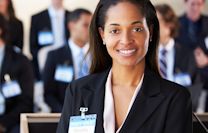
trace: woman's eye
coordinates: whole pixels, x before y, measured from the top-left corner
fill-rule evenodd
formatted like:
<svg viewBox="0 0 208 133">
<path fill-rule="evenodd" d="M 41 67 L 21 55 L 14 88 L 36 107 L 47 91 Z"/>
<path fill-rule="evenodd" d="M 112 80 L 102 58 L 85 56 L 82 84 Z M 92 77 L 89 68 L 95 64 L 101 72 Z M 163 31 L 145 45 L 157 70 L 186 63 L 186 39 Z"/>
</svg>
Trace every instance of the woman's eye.
<svg viewBox="0 0 208 133">
<path fill-rule="evenodd" d="M 143 28 L 134 28 L 133 31 L 135 32 L 139 32 L 143 31 Z"/>
<path fill-rule="evenodd" d="M 113 30 L 111 30 L 110 33 L 113 34 L 118 34 L 119 32 L 119 30 L 115 29 Z"/>
</svg>

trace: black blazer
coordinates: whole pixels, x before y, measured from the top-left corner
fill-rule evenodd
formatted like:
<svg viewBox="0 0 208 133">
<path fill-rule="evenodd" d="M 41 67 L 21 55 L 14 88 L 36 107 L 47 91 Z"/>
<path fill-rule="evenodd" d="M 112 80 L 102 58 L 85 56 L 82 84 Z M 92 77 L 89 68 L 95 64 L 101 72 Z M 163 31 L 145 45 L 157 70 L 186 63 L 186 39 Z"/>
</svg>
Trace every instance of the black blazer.
<svg viewBox="0 0 208 133">
<path fill-rule="evenodd" d="M 176 42 L 174 46 L 175 51 L 174 66 L 174 74 L 180 73 L 181 72 L 185 72 L 189 73 L 192 77 L 193 79 L 195 75 L 196 76 L 197 71 L 196 66 L 196 64 L 193 53 L 188 49 L 180 44 L 181 43 Z"/>
<path fill-rule="evenodd" d="M 32 62 L 34 67 L 35 75 L 38 80 L 40 79 L 40 75 L 38 62 L 37 58 L 38 52 L 42 47 L 46 47 L 45 46 L 41 46 L 38 42 L 38 33 L 42 31 L 51 31 L 52 33 L 52 26 L 51 21 L 48 10 L 44 10 L 37 14 L 33 15 L 31 21 L 30 38 L 30 51 L 33 57 L 33 58 Z M 65 10 L 65 36 L 66 40 L 64 41 L 67 41 L 69 37 L 69 32 L 67 26 L 67 16 L 69 15 L 69 11 Z M 48 44 L 51 45 L 53 44 Z"/>
<path fill-rule="evenodd" d="M 65 91 L 69 83 L 61 82 L 62 81 L 57 81 L 54 79 L 55 73 L 57 66 L 62 65 L 72 66 L 73 68 L 73 61 L 71 51 L 69 46 L 68 44 L 56 50 L 51 51 L 48 55 L 43 73 L 44 91 L 44 97 L 47 104 L 51 107 L 53 113 L 54 112 L 61 112 L 63 106 L 65 94 Z"/>
<path fill-rule="evenodd" d="M 6 107 L 5 114 L 0 116 L 0 123 L 8 129 L 10 129 L 14 126 L 18 124 L 19 124 L 20 118 L 20 113 L 27 112 L 32 112 L 33 106 L 33 92 L 34 78 L 31 64 L 29 60 L 21 53 L 14 50 L 15 49 L 11 46 L 6 46 L 5 49 L 5 53 L 4 58 L 2 64 L 2 68 L 0 74 L 0 91 L 2 88 L 2 86 L 5 82 L 4 75 L 9 73 L 11 80 L 16 80 L 19 84 L 22 91 L 21 95 L 15 97 L 9 98 L 6 99 Z"/>
<path fill-rule="evenodd" d="M 201 93 L 202 85 L 201 79 L 200 76 L 200 72 L 196 65 L 196 63 L 192 51 L 188 49 L 182 45 L 177 42 L 176 42 L 174 46 L 175 52 L 174 74 L 181 73 L 187 73 L 191 76 L 192 84 L 192 85 L 188 87 L 189 91 L 191 92 L 192 100 L 193 110 L 197 110 L 196 109 L 198 105 L 198 101 Z"/>
<path fill-rule="evenodd" d="M 8 43 L 14 46 L 16 46 L 22 50 L 23 48 L 23 32 L 24 34 L 23 29 L 23 25 L 22 21 L 21 21 L 18 19 L 13 19 L 8 21 L 9 37 L 9 41 Z"/>
<path fill-rule="evenodd" d="M 170 82 L 159 77 L 148 69 L 146 69 L 142 86 L 140 92 L 139 92 L 122 128 L 121 127 L 120 133 L 192 133 L 192 107 L 191 102 L 190 95 L 187 89 L 174 83 Z M 61 118 L 57 129 L 57 133 L 68 133 L 69 120 L 70 116 L 80 115 L 79 107 L 88 107 L 89 112 L 88 110 L 87 114 L 97 114 L 96 128 L 95 131 L 97 133 L 104 133 L 103 124 L 104 99 L 105 89 L 105 85 L 109 71 L 110 70 L 100 73 L 91 75 L 71 82 L 67 90 L 63 109 Z"/>
</svg>

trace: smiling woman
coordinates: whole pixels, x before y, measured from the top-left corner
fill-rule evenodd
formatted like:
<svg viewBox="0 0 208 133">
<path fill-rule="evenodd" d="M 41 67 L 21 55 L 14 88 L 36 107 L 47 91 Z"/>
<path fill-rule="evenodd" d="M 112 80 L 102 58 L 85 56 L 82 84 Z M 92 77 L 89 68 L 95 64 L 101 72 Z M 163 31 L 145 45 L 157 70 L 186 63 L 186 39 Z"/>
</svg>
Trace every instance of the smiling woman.
<svg viewBox="0 0 208 133">
<path fill-rule="evenodd" d="M 58 126 L 57 133 L 63 133 L 77 131 L 83 131 L 86 133 L 104 133 L 102 132 L 111 133 L 115 132 L 126 133 L 124 132 L 137 133 L 139 132 L 144 133 L 188 133 L 192 132 L 192 110 L 190 96 L 189 92 L 183 87 L 168 81 L 161 78 L 158 71 L 157 60 L 157 50 L 159 38 L 159 24 L 154 7 L 149 0 L 104 0 L 99 2 L 95 11 L 90 27 L 90 51 L 93 57 L 93 62 L 91 68 L 91 75 L 71 82 L 66 92 L 66 96 L 61 118 Z"/>
</svg>

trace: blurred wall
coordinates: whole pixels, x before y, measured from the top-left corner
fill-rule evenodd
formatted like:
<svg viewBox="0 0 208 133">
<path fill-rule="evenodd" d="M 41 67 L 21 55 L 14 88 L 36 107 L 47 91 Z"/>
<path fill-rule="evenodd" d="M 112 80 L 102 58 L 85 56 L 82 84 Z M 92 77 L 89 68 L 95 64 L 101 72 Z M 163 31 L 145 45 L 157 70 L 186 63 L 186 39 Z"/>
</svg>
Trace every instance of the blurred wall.
<svg viewBox="0 0 208 133">
<path fill-rule="evenodd" d="M 30 20 L 32 15 L 46 8 L 47 8 L 50 3 L 51 0 L 13 0 L 14 5 L 16 12 L 17 17 L 23 21 L 24 27 L 24 36 L 25 34 L 24 41 L 24 53 L 28 56 L 30 56 L 29 49 L 29 38 Z M 76 8 L 82 7 L 90 10 L 93 12 L 99 0 L 64 0 L 64 5 L 66 9 L 72 10 Z M 154 4 L 163 3 L 167 3 L 171 5 L 174 9 L 178 15 L 182 14 L 184 10 L 183 1 L 184 0 L 151 0 Z M 207 14 L 208 14 L 208 0 L 206 0 L 206 4 L 204 12 Z"/>
</svg>

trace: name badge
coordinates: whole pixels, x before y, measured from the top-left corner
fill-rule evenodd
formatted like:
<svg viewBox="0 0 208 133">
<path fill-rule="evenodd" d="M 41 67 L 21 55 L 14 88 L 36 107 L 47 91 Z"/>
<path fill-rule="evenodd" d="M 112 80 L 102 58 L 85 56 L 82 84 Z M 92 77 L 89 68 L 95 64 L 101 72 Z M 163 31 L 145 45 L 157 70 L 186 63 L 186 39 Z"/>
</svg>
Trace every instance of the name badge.
<svg viewBox="0 0 208 133">
<path fill-rule="evenodd" d="M 74 116 L 70 117 L 70 121 L 68 133 L 94 133 L 95 131 L 96 119 L 97 115 L 96 114 L 92 114 L 90 115 L 85 115 L 84 117 L 82 116 Z"/>
<path fill-rule="evenodd" d="M 66 66 L 62 65 L 64 66 L 59 65 L 59 67 L 58 65 L 55 71 L 55 77 L 54 77 L 56 81 L 64 82 L 69 83 L 71 80 L 72 82 L 73 76 L 73 67 L 71 66 Z"/>
<path fill-rule="evenodd" d="M 189 74 L 185 73 L 178 73 L 180 74 L 176 74 L 175 77 L 175 82 L 181 85 L 186 86 L 190 86 L 192 84 L 191 77 Z"/>
<path fill-rule="evenodd" d="M 208 35 L 205 39 L 205 45 L 208 50 Z"/>
<path fill-rule="evenodd" d="M 46 45 L 52 44 L 54 42 L 54 38 L 52 32 L 48 31 L 41 31 L 43 32 L 39 32 L 38 35 L 38 43 L 43 46 Z"/>
<path fill-rule="evenodd" d="M 9 98 L 17 96 L 21 94 L 22 92 L 20 87 L 18 83 L 16 82 L 18 81 L 9 81 L 11 82 L 6 82 L 3 86 L 2 88 L 2 92 L 5 98 Z"/>
</svg>

